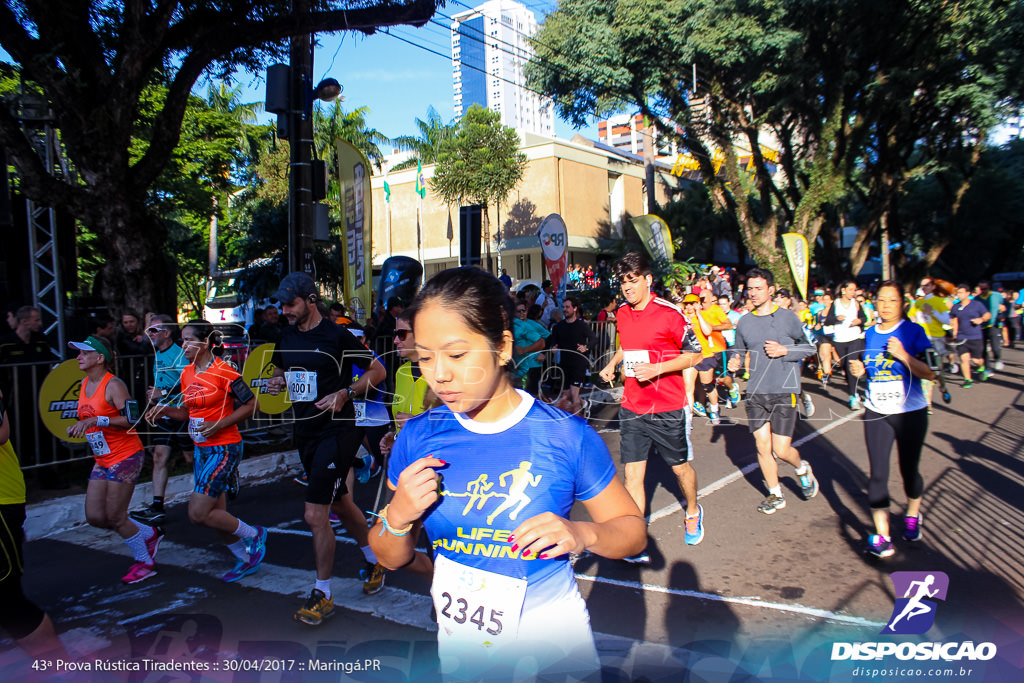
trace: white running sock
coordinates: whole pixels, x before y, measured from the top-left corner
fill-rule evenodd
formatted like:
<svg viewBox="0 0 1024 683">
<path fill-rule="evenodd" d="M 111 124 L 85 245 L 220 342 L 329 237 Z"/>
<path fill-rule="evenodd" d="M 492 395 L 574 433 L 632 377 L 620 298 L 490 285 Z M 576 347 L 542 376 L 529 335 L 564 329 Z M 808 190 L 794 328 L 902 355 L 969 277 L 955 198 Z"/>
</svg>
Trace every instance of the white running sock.
<svg viewBox="0 0 1024 683">
<path fill-rule="evenodd" d="M 782 498 L 781 484 L 774 487 L 769 487 L 769 493 L 777 496 Z"/>
<path fill-rule="evenodd" d="M 360 548 L 367 562 L 373 564 L 377 564 L 377 559 L 369 544 Z"/>
<path fill-rule="evenodd" d="M 152 564 L 153 560 L 150 556 L 146 547 L 145 537 L 141 528 L 140 531 L 131 537 L 123 540 L 131 551 L 134 561 L 143 562 L 147 564 Z"/>
<path fill-rule="evenodd" d="M 234 535 L 241 539 L 248 539 L 255 538 L 257 534 L 256 530 L 251 526 L 240 519 L 238 521 L 238 527 L 234 533 Z"/>
<path fill-rule="evenodd" d="M 332 597 L 331 584 L 330 579 L 324 580 L 316 579 L 315 584 L 315 589 L 319 590 L 323 592 L 326 598 L 330 599 Z"/>
<path fill-rule="evenodd" d="M 245 541 L 236 541 L 233 543 L 229 543 L 228 548 L 231 552 L 231 554 L 238 558 L 239 562 L 249 562 L 249 552 L 245 546 Z"/>
<path fill-rule="evenodd" d="M 802 459 L 800 467 L 795 470 L 795 472 L 798 476 L 802 476 L 807 473 L 808 465 L 807 461 L 803 460 Z"/>
<path fill-rule="evenodd" d="M 151 526 L 139 523 L 133 519 L 129 518 L 135 525 L 140 533 L 142 534 L 143 541 L 147 541 L 155 535 L 156 535 L 156 528 Z"/>
</svg>

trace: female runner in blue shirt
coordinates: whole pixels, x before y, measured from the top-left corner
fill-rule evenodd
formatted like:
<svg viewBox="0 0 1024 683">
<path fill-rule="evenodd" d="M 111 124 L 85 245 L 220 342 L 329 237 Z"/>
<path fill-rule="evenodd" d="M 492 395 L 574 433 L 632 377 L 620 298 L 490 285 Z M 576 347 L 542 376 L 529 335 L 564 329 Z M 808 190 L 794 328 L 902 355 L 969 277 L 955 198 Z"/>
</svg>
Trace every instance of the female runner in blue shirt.
<svg viewBox="0 0 1024 683">
<path fill-rule="evenodd" d="M 569 554 L 587 551 L 617 560 L 643 550 L 646 536 L 643 517 L 622 484 L 602 439 L 583 421 L 514 388 L 511 378 L 513 306 L 506 289 L 495 277 L 473 267 L 443 271 L 428 282 L 410 308 L 421 372 L 444 405 L 409 420 L 397 439 L 389 465 L 389 485 L 395 492 L 370 534 L 372 548 L 383 566 L 397 569 L 409 561 L 422 526 L 436 555 L 431 591 L 438 619 L 438 643 L 442 674 L 449 679 L 485 680 L 550 675 L 588 676 L 599 669 L 586 607 L 573 575 Z M 570 510 L 579 499 L 592 521 L 569 520 Z"/>
<path fill-rule="evenodd" d="M 870 470 L 868 497 L 876 533 L 869 538 L 867 551 L 882 559 L 895 553 L 890 532 L 888 483 L 890 458 L 893 442 L 897 445 L 899 467 L 908 501 L 904 524 L 903 539 L 909 541 L 920 540 L 922 520 L 920 508 L 923 491 L 923 480 L 919 472 L 919 464 L 928 425 L 927 403 L 920 380 L 931 380 L 935 376 L 927 364 L 916 357 L 932 347 L 924 329 L 904 317 L 903 289 L 896 281 L 885 281 L 878 286 L 877 307 L 881 322 L 867 330 L 862 361 L 851 361 L 850 370 L 854 377 L 867 376 L 868 387 L 865 413 L 863 419 Z"/>
</svg>

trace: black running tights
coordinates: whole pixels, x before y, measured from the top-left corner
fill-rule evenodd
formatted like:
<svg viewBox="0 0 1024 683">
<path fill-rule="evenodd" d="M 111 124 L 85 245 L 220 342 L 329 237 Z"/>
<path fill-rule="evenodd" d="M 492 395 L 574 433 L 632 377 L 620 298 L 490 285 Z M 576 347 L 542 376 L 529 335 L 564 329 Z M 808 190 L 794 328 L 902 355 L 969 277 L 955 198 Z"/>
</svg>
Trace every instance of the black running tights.
<svg viewBox="0 0 1024 683">
<path fill-rule="evenodd" d="M 919 472 L 920 459 L 928 425 L 927 408 L 887 416 L 867 410 L 863 418 L 870 469 L 868 488 L 869 505 L 873 509 L 888 509 L 890 501 L 888 490 L 891 451 L 894 441 L 897 447 L 899 467 L 906 496 L 912 499 L 921 497 L 923 493 L 923 480 Z"/>
<path fill-rule="evenodd" d="M 865 341 L 862 339 L 858 339 L 848 342 L 833 342 L 833 345 L 839 358 L 845 374 L 849 396 L 856 395 L 857 378 L 853 376 L 849 369 L 850 361 L 856 360 L 860 360 L 865 348 Z"/>
</svg>

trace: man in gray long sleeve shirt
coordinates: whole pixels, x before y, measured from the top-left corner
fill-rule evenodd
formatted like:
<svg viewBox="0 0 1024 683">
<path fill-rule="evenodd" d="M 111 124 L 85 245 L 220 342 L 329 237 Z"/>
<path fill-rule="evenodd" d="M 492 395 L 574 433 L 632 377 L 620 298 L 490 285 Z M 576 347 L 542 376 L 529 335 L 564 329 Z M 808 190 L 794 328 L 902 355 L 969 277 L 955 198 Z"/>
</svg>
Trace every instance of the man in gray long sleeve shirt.
<svg viewBox="0 0 1024 683">
<path fill-rule="evenodd" d="M 750 379 L 747 387 L 745 404 L 749 427 L 755 438 L 759 464 L 769 492 L 768 497 L 757 507 L 760 512 L 769 515 L 787 506 L 779 483 L 776 457 L 794 466 L 804 497 L 810 499 L 817 495 L 819 488 L 810 466 L 792 446 L 792 436 L 797 416 L 797 398 L 800 393 L 800 361 L 814 352 L 814 348 L 805 342 L 801 326 L 796 314 L 773 303 L 774 277 L 770 271 L 756 268 L 748 272 L 746 292 L 754 307 L 751 314 L 743 316 L 737 324 L 736 338 L 727 367 L 732 372 L 739 370 L 745 352 L 750 352 Z"/>
</svg>

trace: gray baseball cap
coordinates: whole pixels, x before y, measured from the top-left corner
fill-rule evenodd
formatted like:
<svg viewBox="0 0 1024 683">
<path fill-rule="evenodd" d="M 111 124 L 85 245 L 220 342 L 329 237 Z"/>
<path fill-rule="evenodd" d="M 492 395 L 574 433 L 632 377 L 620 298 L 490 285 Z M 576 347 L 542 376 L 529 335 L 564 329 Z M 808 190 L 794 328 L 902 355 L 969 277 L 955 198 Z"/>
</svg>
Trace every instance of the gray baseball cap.
<svg viewBox="0 0 1024 683">
<path fill-rule="evenodd" d="M 281 282 L 277 291 L 273 294 L 272 298 L 283 303 L 290 303 L 297 298 L 305 298 L 317 294 L 316 286 L 310 275 L 304 272 L 294 272 L 287 275 Z"/>
</svg>

